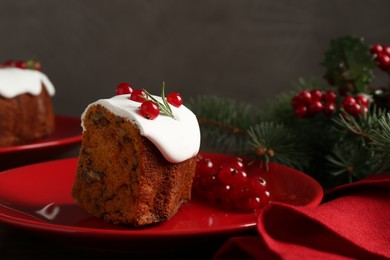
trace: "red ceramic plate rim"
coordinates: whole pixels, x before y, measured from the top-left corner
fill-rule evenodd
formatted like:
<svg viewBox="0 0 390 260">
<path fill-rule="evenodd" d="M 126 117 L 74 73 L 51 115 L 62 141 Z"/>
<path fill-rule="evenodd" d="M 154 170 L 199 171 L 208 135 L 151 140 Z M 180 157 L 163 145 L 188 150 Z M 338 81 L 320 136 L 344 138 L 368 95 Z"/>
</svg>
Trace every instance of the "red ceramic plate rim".
<svg viewBox="0 0 390 260">
<path fill-rule="evenodd" d="M 256 217 L 255 213 L 226 213 L 230 217 L 242 216 L 242 222 L 217 227 L 207 228 L 187 230 L 174 230 L 146 228 L 144 229 L 105 229 L 56 224 L 45 222 L 40 219 L 34 220 L 32 216 L 27 213 L 8 206 L 1 202 L 0 196 L 0 221 L 17 226 L 33 230 L 42 231 L 58 234 L 77 236 L 105 238 L 109 237 L 114 238 L 130 238 L 139 239 L 156 238 L 160 239 L 165 237 L 167 238 L 188 236 L 192 237 L 208 235 L 241 233 L 249 230 L 253 230 L 256 225 Z M 70 165 L 75 166 L 77 162 L 77 158 L 68 158 L 53 161 L 24 166 L 9 170 L 0 173 L 0 180 L 3 175 L 11 175 L 11 178 L 19 178 L 34 173 L 28 171 L 40 169 L 42 167 L 50 169 L 64 165 Z M 306 206 L 316 206 L 322 201 L 323 193 L 321 186 L 315 180 L 301 172 L 294 171 L 295 174 L 304 175 L 299 177 L 307 178 L 309 185 L 313 185 L 316 192 L 316 197 Z M 210 206 L 210 213 L 216 210 Z"/>
<path fill-rule="evenodd" d="M 55 115 L 55 119 L 56 127 L 54 133 L 51 135 L 61 134 L 61 138 L 57 138 L 59 139 L 48 137 L 42 138 L 31 143 L 27 144 L 14 146 L 0 147 L 0 154 L 31 150 L 43 148 L 47 148 L 62 145 L 72 144 L 74 143 L 81 142 L 82 137 L 80 124 L 81 124 L 80 118 L 63 115 Z M 80 127 L 80 134 L 74 134 L 74 129 Z M 71 129 L 73 131 L 67 131 Z"/>
<path fill-rule="evenodd" d="M 151 233 L 148 228 L 137 230 L 128 230 L 124 229 L 120 230 L 112 229 L 85 228 L 81 227 L 70 226 L 54 224 L 43 222 L 39 220 L 35 221 L 4 214 L 0 212 L 0 220 L 3 218 L 4 223 L 12 224 L 16 226 L 38 231 L 46 231 L 51 233 L 60 234 L 58 233 L 71 235 L 100 237 L 107 238 L 108 236 L 115 237 L 137 238 L 166 237 L 200 236 L 212 234 L 233 234 L 237 232 L 239 233 L 251 230 L 256 226 L 256 218 L 254 214 L 252 222 L 238 224 L 227 227 L 204 229 L 200 232 L 195 230 L 188 231 L 184 230 L 177 231 L 165 230 L 153 230 Z M 5 206 L 0 204 L 0 211 L 2 206 Z M 11 211 L 15 211 L 12 208 Z"/>
</svg>

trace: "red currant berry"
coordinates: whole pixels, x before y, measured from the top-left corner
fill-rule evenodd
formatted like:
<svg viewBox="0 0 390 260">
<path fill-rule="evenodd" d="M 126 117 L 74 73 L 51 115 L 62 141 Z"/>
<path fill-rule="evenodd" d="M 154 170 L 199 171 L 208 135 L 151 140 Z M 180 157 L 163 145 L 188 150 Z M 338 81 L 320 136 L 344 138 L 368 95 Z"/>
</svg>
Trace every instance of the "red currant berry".
<svg viewBox="0 0 390 260">
<path fill-rule="evenodd" d="M 200 181 L 203 187 L 209 190 L 212 190 L 217 187 L 220 183 L 216 175 L 215 174 L 211 174 L 209 175 L 203 175 L 200 179 Z"/>
<path fill-rule="evenodd" d="M 264 195 L 264 197 L 254 196 L 250 196 L 248 197 L 242 201 L 241 208 L 242 210 L 249 211 L 254 211 L 261 208 L 266 205 L 269 201 Z"/>
<path fill-rule="evenodd" d="M 323 104 L 319 101 L 315 101 L 313 102 L 309 105 L 308 110 L 310 115 L 315 115 L 322 111 L 323 109 Z"/>
<path fill-rule="evenodd" d="M 129 99 L 137 102 L 142 102 L 140 103 L 144 102 L 147 98 L 147 95 L 144 90 L 136 89 L 134 90 L 133 90 L 131 94 Z"/>
<path fill-rule="evenodd" d="M 174 92 L 167 95 L 167 102 L 172 105 L 176 107 L 180 107 L 183 103 L 183 102 L 182 98 L 180 94 L 176 92 Z"/>
<path fill-rule="evenodd" d="M 356 103 L 352 105 L 346 109 L 346 110 L 349 114 L 353 116 L 357 116 L 361 113 L 362 109 L 362 106 L 360 104 Z"/>
<path fill-rule="evenodd" d="M 242 158 L 240 157 L 235 157 L 235 159 L 230 163 L 229 164 L 236 169 L 239 170 L 244 168 L 244 163 Z"/>
<path fill-rule="evenodd" d="M 293 109 L 297 109 L 299 107 L 303 105 L 301 101 L 299 96 L 297 95 L 293 97 L 291 101 L 291 106 L 292 104 Z"/>
<path fill-rule="evenodd" d="M 355 98 L 356 102 L 362 106 L 363 107 L 367 107 L 369 102 L 368 98 L 366 97 L 368 96 L 362 95 L 357 95 Z"/>
<path fill-rule="evenodd" d="M 26 69 L 27 67 L 27 65 L 25 61 L 21 60 L 19 62 L 18 60 L 15 64 L 16 67 L 22 69 Z"/>
<path fill-rule="evenodd" d="M 318 90 L 314 89 L 316 90 L 311 90 L 310 92 L 312 99 L 312 101 L 321 101 L 323 97 L 323 92 L 319 90 Z"/>
<path fill-rule="evenodd" d="M 233 188 L 229 185 L 221 185 L 217 190 L 216 195 L 219 199 L 218 203 L 222 208 L 229 209 L 229 210 L 234 209 L 235 193 Z"/>
<path fill-rule="evenodd" d="M 259 196 L 265 192 L 266 183 L 265 179 L 260 177 L 254 176 L 253 176 L 249 178 L 247 183 L 246 185 L 248 189 L 248 193 L 255 196 Z"/>
<path fill-rule="evenodd" d="M 242 188 L 243 185 L 247 182 L 248 176 L 246 172 L 242 169 L 240 170 L 236 170 L 233 177 L 234 178 L 234 182 L 232 184 L 233 187 Z"/>
<path fill-rule="evenodd" d="M 336 105 L 333 103 L 325 103 L 323 111 L 325 115 L 330 116 L 334 114 L 335 114 L 336 110 Z"/>
<path fill-rule="evenodd" d="M 269 202 L 269 194 L 266 190 L 266 183 L 264 179 L 259 176 L 253 175 L 250 178 L 246 173 L 244 164 L 242 158 L 236 157 L 221 162 L 217 165 L 210 159 L 199 155 L 197 159 L 197 171 L 200 171 L 205 168 L 201 174 L 195 174 L 193 182 L 192 194 L 199 199 L 205 200 L 223 209 L 231 211 L 253 211 L 264 206 Z"/>
<path fill-rule="evenodd" d="M 312 96 L 310 92 L 305 90 L 301 92 L 298 95 L 299 99 L 301 100 L 302 104 L 310 104 L 312 101 Z"/>
<path fill-rule="evenodd" d="M 221 200 L 218 193 L 215 189 L 211 189 L 213 190 L 206 190 L 202 191 L 199 197 L 204 199 L 209 203 L 213 205 L 216 205 L 221 202 L 219 201 Z"/>
<path fill-rule="evenodd" d="M 332 103 L 336 102 L 337 98 L 337 96 L 335 92 L 330 90 L 329 90 L 327 91 L 326 91 L 323 98 L 326 104 L 327 103 Z"/>
<path fill-rule="evenodd" d="M 122 82 L 118 84 L 116 88 L 116 95 L 131 94 L 133 92 L 133 88 L 132 87 L 129 83 L 123 82 Z"/>
<path fill-rule="evenodd" d="M 154 102 L 150 100 L 143 102 L 140 108 L 140 114 L 146 118 L 152 120 L 156 118 L 159 115 L 160 111 L 158 105 Z"/>
<path fill-rule="evenodd" d="M 356 99 L 354 97 L 350 96 L 346 96 L 343 100 L 342 104 L 344 109 L 347 110 L 348 110 L 348 108 L 356 104 Z"/>
<path fill-rule="evenodd" d="M 15 67 L 16 64 L 14 60 L 8 60 L 4 62 L 3 65 L 9 67 Z"/>
<path fill-rule="evenodd" d="M 390 46 L 383 46 L 383 53 L 387 54 L 389 57 L 390 53 Z"/>
<path fill-rule="evenodd" d="M 370 51 L 372 54 L 377 54 L 381 52 L 382 52 L 383 48 L 383 46 L 379 44 L 375 44 L 371 46 Z"/>
<path fill-rule="evenodd" d="M 299 118 L 305 118 L 307 116 L 308 112 L 308 110 L 306 106 L 302 106 L 298 107 L 298 108 L 294 110 L 295 116 Z"/>
<path fill-rule="evenodd" d="M 215 170 L 214 164 L 211 159 L 207 158 L 199 157 L 197 160 L 196 170 L 196 174 L 199 175 L 203 174 L 208 175 L 214 174 Z"/>
<path fill-rule="evenodd" d="M 382 54 L 378 56 L 379 65 L 382 69 L 386 69 L 390 67 L 390 56 L 383 54 Z"/>
<path fill-rule="evenodd" d="M 237 170 L 231 167 L 221 167 L 218 172 L 217 176 L 221 182 L 227 185 L 232 185 L 234 182 L 234 175 L 236 171 Z"/>
</svg>

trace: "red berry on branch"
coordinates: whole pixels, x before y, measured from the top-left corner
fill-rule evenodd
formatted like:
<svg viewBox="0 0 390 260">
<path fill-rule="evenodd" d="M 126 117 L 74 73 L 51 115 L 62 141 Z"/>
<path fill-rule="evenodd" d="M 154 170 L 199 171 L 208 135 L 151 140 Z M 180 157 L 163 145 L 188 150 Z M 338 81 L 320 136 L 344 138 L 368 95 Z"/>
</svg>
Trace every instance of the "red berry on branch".
<svg viewBox="0 0 390 260">
<path fill-rule="evenodd" d="M 310 92 L 312 99 L 312 101 L 321 101 L 323 97 L 323 92 L 319 90 L 318 90 L 314 89 L 316 90 L 311 90 Z"/>
<path fill-rule="evenodd" d="M 335 92 L 330 90 L 329 90 L 327 91 L 326 91 L 323 98 L 326 104 L 327 103 L 332 103 L 336 102 L 337 98 L 337 96 Z"/>
<path fill-rule="evenodd" d="M 356 103 L 353 105 L 352 105 L 345 110 L 349 113 L 349 114 L 353 116 L 357 116 L 361 113 L 362 109 L 362 106 L 360 104 Z"/>
<path fill-rule="evenodd" d="M 380 68 L 384 69 L 388 69 L 390 66 L 390 56 L 389 56 L 385 54 L 381 54 L 378 56 L 378 60 Z"/>
<path fill-rule="evenodd" d="M 388 55 L 389 57 L 390 55 L 390 46 L 384 46 L 382 51 L 383 53 Z"/>
<path fill-rule="evenodd" d="M 368 96 L 362 95 L 357 95 L 355 98 L 356 102 L 362 106 L 363 107 L 367 107 L 369 103 L 369 101 L 367 97 Z"/>
<path fill-rule="evenodd" d="M 306 106 L 303 105 L 294 110 L 294 115 L 295 113 L 296 117 L 301 118 L 305 118 L 308 114 L 308 110 Z"/>
<path fill-rule="evenodd" d="M 343 100 L 342 104 L 344 109 L 346 109 L 356 104 L 356 99 L 352 96 L 346 96 Z"/>
<path fill-rule="evenodd" d="M 305 105 L 303 104 L 302 103 L 299 96 L 297 95 L 293 97 L 291 101 L 291 104 L 294 109 L 296 109 L 302 105 Z"/>
<path fill-rule="evenodd" d="M 310 92 L 305 90 L 301 92 L 298 95 L 299 98 L 302 104 L 310 104 L 312 101 L 312 96 Z"/>
<path fill-rule="evenodd" d="M 336 105 L 334 103 L 330 102 L 329 103 L 325 103 L 324 108 L 323 110 L 325 115 L 330 116 L 334 114 L 335 114 L 336 110 Z"/>
<path fill-rule="evenodd" d="M 370 51 L 372 54 L 377 54 L 381 52 L 382 52 L 383 48 L 382 45 L 378 44 L 375 44 L 371 46 Z"/>
<path fill-rule="evenodd" d="M 323 104 L 319 101 L 315 101 L 311 103 L 308 107 L 308 113 L 311 115 L 315 115 L 322 111 L 323 109 Z"/>
</svg>

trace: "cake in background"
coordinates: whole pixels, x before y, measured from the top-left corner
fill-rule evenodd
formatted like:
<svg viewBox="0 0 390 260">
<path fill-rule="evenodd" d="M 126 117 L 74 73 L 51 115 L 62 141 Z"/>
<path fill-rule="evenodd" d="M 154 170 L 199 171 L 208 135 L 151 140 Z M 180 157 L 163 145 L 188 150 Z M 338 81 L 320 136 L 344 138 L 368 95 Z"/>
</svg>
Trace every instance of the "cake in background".
<svg viewBox="0 0 390 260">
<path fill-rule="evenodd" d="M 116 90 L 117 95 L 108 99 L 101 99 L 88 105 L 81 117 L 83 129 L 82 142 L 76 175 L 72 191 L 72 195 L 76 202 L 90 214 L 110 223 L 127 225 L 138 227 L 169 220 L 178 211 L 182 204 L 190 200 L 192 183 L 196 168 L 196 159 L 200 146 L 200 129 L 196 116 L 184 105 L 180 94 L 174 92 L 165 97 L 163 84 L 161 97 L 150 95 L 146 90 L 134 89 L 127 83 L 120 83 Z"/>
<path fill-rule="evenodd" d="M 55 89 L 52 83 L 46 75 L 41 72 L 41 63 L 35 60 L 19 61 L 14 61 L 10 60 L 0 64 L 0 147 L 3 147 L 26 144 L 49 135 L 54 131 L 55 125 L 55 121 L 52 101 L 52 97 L 55 93 Z"/>
</svg>

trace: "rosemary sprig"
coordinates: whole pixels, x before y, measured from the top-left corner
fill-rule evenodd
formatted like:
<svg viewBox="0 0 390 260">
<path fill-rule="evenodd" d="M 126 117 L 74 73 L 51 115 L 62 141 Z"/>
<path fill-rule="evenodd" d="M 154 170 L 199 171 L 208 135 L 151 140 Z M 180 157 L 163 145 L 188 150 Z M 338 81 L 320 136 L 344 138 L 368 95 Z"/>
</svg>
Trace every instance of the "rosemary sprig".
<svg viewBox="0 0 390 260">
<path fill-rule="evenodd" d="M 162 85 L 162 90 L 161 97 L 163 101 L 163 103 L 162 103 L 152 96 L 147 90 L 143 89 L 144 91 L 150 99 L 158 105 L 161 114 L 168 116 L 174 119 L 176 119 L 175 118 L 169 104 L 166 99 L 165 94 L 165 82 L 163 82 Z"/>
</svg>

